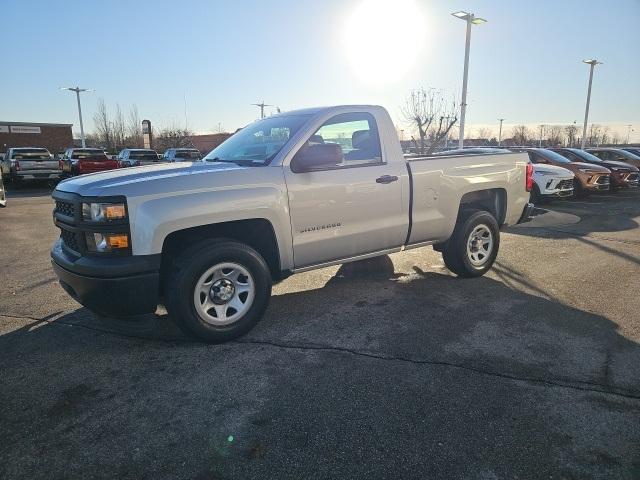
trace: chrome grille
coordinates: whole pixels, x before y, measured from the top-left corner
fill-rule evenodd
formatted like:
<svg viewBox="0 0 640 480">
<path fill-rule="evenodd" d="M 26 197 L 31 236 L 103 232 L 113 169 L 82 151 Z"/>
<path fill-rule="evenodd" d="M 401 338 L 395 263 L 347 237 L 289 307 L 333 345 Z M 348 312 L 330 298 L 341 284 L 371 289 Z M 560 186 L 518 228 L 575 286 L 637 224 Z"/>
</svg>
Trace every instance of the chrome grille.
<svg viewBox="0 0 640 480">
<path fill-rule="evenodd" d="M 610 179 L 609 175 L 602 175 L 598 177 L 595 183 L 602 185 L 606 185 L 610 184 Z"/>
</svg>

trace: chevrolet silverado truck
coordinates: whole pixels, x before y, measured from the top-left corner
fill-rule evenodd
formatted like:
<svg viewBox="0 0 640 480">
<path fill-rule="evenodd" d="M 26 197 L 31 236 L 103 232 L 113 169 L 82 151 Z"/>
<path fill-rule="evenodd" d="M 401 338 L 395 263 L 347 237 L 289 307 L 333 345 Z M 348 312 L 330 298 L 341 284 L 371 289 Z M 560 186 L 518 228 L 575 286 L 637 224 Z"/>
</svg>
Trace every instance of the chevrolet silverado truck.
<svg viewBox="0 0 640 480">
<path fill-rule="evenodd" d="M 459 277 L 478 277 L 490 269 L 498 253 L 501 227 L 527 220 L 534 206 L 529 201 L 533 185 L 532 168 L 525 153 L 430 157 L 405 159 L 392 120 L 384 108 L 376 106 L 339 106 L 294 111 L 272 116 L 246 126 L 208 154 L 203 161 L 170 163 L 103 172 L 65 180 L 52 192 L 55 203 L 53 217 L 62 234 L 51 250 L 52 264 L 63 288 L 75 299 L 97 314 L 120 317 L 154 312 L 160 303 L 185 331 L 209 342 L 221 342 L 240 336 L 252 328 L 265 312 L 273 284 L 295 273 L 429 245 L 442 254 L 446 266 Z"/>
<path fill-rule="evenodd" d="M 58 180 L 61 176 L 61 170 L 58 162 L 46 148 L 32 147 L 18 147 L 8 149 L 0 165 L 2 175 L 7 182 L 37 181 L 40 180 Z"/>
</svg>

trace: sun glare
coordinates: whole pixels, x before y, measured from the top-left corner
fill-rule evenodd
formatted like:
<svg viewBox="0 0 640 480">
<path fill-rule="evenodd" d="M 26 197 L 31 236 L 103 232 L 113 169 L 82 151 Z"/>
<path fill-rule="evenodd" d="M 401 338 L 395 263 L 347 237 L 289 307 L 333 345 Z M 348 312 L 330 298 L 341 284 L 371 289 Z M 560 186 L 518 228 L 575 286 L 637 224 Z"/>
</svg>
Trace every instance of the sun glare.
<svg viewBox="0 0 640 480">
<path fill-rule="evenodd" d="M 347 17 L 344 27 L 344 43 L 349 62 L 356 75 L 365 82 L 380 84 L 390 83 L 401 79 L 415 64 L 424 42 L 424 23 L 422 13 L 415 0 L 362 0 Z"/>
</svg>

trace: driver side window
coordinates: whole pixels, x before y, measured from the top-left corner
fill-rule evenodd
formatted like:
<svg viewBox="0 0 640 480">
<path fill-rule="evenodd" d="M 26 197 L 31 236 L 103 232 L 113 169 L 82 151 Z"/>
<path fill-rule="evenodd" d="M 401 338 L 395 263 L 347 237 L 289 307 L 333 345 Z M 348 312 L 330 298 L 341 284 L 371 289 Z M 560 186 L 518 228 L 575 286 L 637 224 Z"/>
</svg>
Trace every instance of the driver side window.
<svg viewBox="0 0 640 480">
<path fill-rule="evenodd" d="M 309 138 L 309 144 L 337 144 L 342 152 L 342 161 L 336 167 L 349 167 L 359 165 L 382 163 L 381 149 L 377 125 L 373 116 L 368 113 L 348 113 L 337 115 L 326 122 Z"/>
</svg>

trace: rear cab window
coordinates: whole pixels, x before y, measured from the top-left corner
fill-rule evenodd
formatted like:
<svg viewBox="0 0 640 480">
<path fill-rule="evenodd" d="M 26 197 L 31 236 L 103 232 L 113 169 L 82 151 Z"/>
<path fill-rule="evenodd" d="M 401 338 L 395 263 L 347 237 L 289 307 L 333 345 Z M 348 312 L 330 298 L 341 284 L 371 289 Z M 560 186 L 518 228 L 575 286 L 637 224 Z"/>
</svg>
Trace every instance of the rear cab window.
<svg viewBox="0 0 640 480">
<path fill-rule="evenodd" d="M 52 158 L 50 153 L 47 149 L 41 148 L 22 148 L 13 150 L 11 157 L 12 159 L 21 160 L 29 160 L 48 159 Z"/>
<path fill-rule="evenodd" d="M 71 154 L 71 159 L 78 160 L 86 159 L 99 161 L 104 160 L 108 160 L 107 156 L 106 156 L 105 152 L 99 149 L 74 149 Z"/>
<path fill-rule="evenodd" d="M 143 160 L 151 160 L 158 161 L 158 155 L 155 151 L 151 150 L 130 150 L 128 159 Z"/>
</svg>

